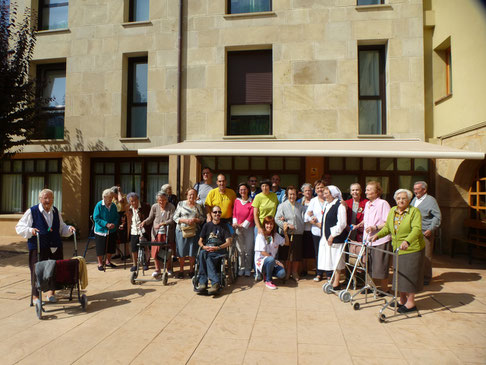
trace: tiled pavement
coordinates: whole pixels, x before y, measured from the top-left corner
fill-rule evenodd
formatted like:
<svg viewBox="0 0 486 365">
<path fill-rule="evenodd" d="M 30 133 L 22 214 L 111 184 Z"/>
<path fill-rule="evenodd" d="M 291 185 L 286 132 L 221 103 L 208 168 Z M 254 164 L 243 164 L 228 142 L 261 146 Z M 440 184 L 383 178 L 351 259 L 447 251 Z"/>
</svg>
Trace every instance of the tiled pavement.
<svg viewBox="0 0 486 365">
<path fill-rule="evenodd" d="M 484 262 L 469 266 L 464 258 L 452 260 L 443 256 L 436 260 L 435 279 L 426 292 L 419 294 L 417 303 L 422 317 L 391 317 L 388 323 L 378 323 L 379 304 L 365 305 L 356 312 L 350 304 L 341 303 L 335 295 L 324 294 L 320 285 L 309 279 L 280 287 L 275 291 L 267 290 L 263 284 L 244 277 L 216 298 L 195 295 L 189 279 L 169 279 L 169 286 L 164 286 L 159 282 L 133 286 L 129 281 L 129 271 L 121 267 L 103 272 L 98 271 L 94 263 L 89 264 L 88 311 L 83 313 L 77 301 L 46 305 L 47 310 L 60 309 L 47 314 L 45 320 L 38 320 L 29 304 L 29 277 L 26 253 L 5 255 L 5 251 L 25 251 L 25 243 L 19 243 L 18 237 L 2 237 L 0 243 L 0 364 L 43 364 L 129 364 L 320 364 L 408 364 L 486 363 L 486 266 Z M 72 244 L 66 243 L 65 254 L 72 252 Z M 92 261 L 94 252 L 90 250 L 87 258 Z"/>
</svg>

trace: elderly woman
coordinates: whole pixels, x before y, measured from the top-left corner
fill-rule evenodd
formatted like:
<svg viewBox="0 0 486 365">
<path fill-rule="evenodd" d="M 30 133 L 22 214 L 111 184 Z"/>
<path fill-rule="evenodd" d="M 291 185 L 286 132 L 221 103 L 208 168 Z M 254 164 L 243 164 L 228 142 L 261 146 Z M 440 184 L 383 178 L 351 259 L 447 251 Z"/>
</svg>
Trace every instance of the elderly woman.
<svg viewBox="0 0 486 365">
<path fill-rule="evenodd" d="M 286 192 L 287 200 L 279 205 L 275 219 L 278 226 L 283 230 L 284 228 L 284 224 L 287 223 L 288 229 L 288 233 L 290 236 L 290 247 L 280 247 L 279 252 L 279 260 L 285 260 L 286 274 L 287 272 L 286 279 L 290 278 L 290 272 L 294 280 L 299 281 L 299 265 L 302 260 L 303 243 L 304 223 L 304 209 L 302 205 L 297 202 L 297 188 L 291 185 L 287 187 Z"/>
<path fill-rule="evenodd" d="M 369 200 L 362 198 L 362 190 L 361 185 L 357 183 L 350 184 L 350 189 L 351 199 L 346 200 L 345 202 L 347 210 L 347 221 L 348 225 L 358 226 L 363 220 L 365 206 L 368 201 Z M 350 236 L 350 239 L 360 242 L 362 242 L 363 238 L 363 229 L 362 225 L 355 229 L 354 229 Z"/>
<path fill-rule="evenodd" d="M 420 212 L 416 207 L 409 206 L 413 196 L 412 192 L 406 189 L 398 189 L 393 196 L 398 206 L 392 208 L 388 215 L 387 220 L 384 226 L 378 233 L 371 237 L 372 242 L 391 234 L 393 251 L 399 249 L 399 256 L 397 289 L 400 293 L 400 298 L 398 312 L 405 313 L 417 311 L 415 303 L 415 294 L 423 289 L 423 284 L 424 256 L 425 250 L 425 244 L 422 232 L 422 218 Z M 395 289 L 395 280 L 393 280 L 393 289 Z"/>
<path fill-rule="evenodd" d="M 167 194 L 163 192 L 158 192 L 156 196 L 157 201 L 151 208 L 149 216 L 140 225 L 140 227 L 148 226 L 152 223 L 151 237 L 152 241 L 161 242 L 167 242 L 168 238 L 168 232 L 170 224 L 173 223 L 173 216 L 175 209 L 173 205 L 168 202 Z M 158 257 L 158 253 L 160 250 L 160 246 L 153 246 L 151 251 L 155 264 L 155 270 L 152 275 L 153 277 L 157 278 L 161 273 L 161 263 Z M 169 275 L 173 275 L 172 266 L 172 260 L 168 260 L 168 267 Z"/>
<path fill-rule="evenodd" d="M 323 180 L 317 180 L 314 186 L 317 196 L 312 198 L 307 208 L 304 220 L 305 222 L 309 222 L 312 226 L 311 231 L 314 248 L 316 262 L 317 264 L 319 249 L 319 244 L 321 237 L 321 227 L 322 219 L 326 202 L 324 196 L 324 190 L 325 186 Z M 314 280 L 318 282 L 322 280 L 323 272 L 317 268 L 316 273 Z"/>
<path fill-rule="evenodd" d="M 190 265 L 189 273 L 190 277 L 194 276 L 194 271 L 195 259 L 197 252 L 197 247 L 199 236 L 200 226 L 205 220 L 206 216 L 203 207 L 196 202 L 197 196 L 197 191 L 193 188 L 189 188 L 186 192 L 187 201 L 180 201 L 174 214 L 174 221 L 177 225 L 175 233 L 177 248 L 177 255 L 179 259 L 180 270 L 177 276 L 179 278 L 183 278 L 184 274 L 184 266 L 186 259 L 188 260 Z"/>
<path fill-rule="evenodd" d="M 375 181 L 369 181 L 366 187 L 365 193 L 369 201 L 366 203 L 363 220 L 356 227 L 364 229 L 364 237 L 366 241 L 385 226 L 386 220 L 390 211 L 390 207 L 387 201 L 380 198 L 382 194 L 382 188 L 379 182 Z M 388 291 L 388 281 L 390 262 L 390 256 L 384 252 L 376 250 L 371 250 L 368 260 L 368 266 L 371 272 L 371 277 L 384 293 Z M 371 243 L 371 246 L 386 251 L 391 251 L 390 236 L 388 235 Z M 385 296 L 380 293 L 379 296 Z"/>
<path fill-rule="evenodd" d="M 311 261 L 315 261 L 315 256 L 314 247 L 311 230 L 313 225 L 309 222 L 304 222 L 303 243 L 303 267 L 301 271 L 303 275 L 307 275 L 308 270 L 311 264 Z M 298 201 L 302 206 L 304 210 L 304 218 L 311 201 L 313 197 L 313 191 L 312 184 L 308 183 L 304 183 L 301 188 L 302 195 L 302 199 Z"/>
<path fill-rule="evenodd" d="M 130 244 L 130 248 L 133 261 L 133 265 L 129 271 L 136 271 L 136 265 L 138 258 L 138 249 L 137 244 L 141 241 L 150 241 L 150 231 L 151 227 L 140 228 L 140 224 L 150 215 L 150 206 L 145 203 L 141 203 L 138 193 L 132 192 L 127 195 L 127 199 L 129 203 L 129 207 L 126 214 L 126 230 Z M 149 258 L 149 252 L 147 247 L 146 250 L 146 257 Z M 143 270 L 149 270 L 146 263 Z"/>
<path fill-rule="evenodd" d="M 346 209 L 341 203 L 342 198 L 341 191 L 335 185 L 329 185 L 324 188 L 323 195 L 326 201 L 322 221 L 322 233 L 319 248 L 318 260 L 317 265 L 319 270 L 326 272 L 329 278 L 334 270 L 335 272 L 332 285 L 334 290 L 338 290 L 340 286 L 340 271 L 345 268 L 343 257 L 341 256 L 343 245 L 347 237 L 346 226 L 347 226 Z"/>
<path fill-rule="evenodd" d="M 264 278 L 266 287 L 272 290 L 278 289 L 272 280 L 272 277 L 276 277 L 282 279 L 285 277 L 285 269 L 282 263 L 275 259 L 277 253 L 280 246 L 289 245 L 289 238 L 287 232 L 288 224 L 284 222 L 284 226 L 283 230 L 285 238 L 284 238 L 276 232 L 276 226 L 274 218 L 271 216 L 266 216 L 263 221 L 263 231 L 257 235 L 255 242 L 255 265 L 256 271 L 265 275 Z"/>
<path fill-rule="evenodd" d="M 102 200 L 97 203 L 94 209 L 93 218 L 95 225 L 94 231 L 95 237 L 96 252 L 98 264 L 98 270 L 104 271 L 103 261 L 103 257 L 106 253 L 105 265 L 115 269 L 116 265 L 111 262 L 111 257 L 116 251 L 116 238 L 117 227 L 119 220 L 119 215 L 117 210 L 117 206 L 113 202 L 114 194 L 111 189 L 105 189 L 102 194 Z"/>
<path fill-rule="evenodd" d="M 238 187 L 238 192 L 240 197 L 235 200 L 233 208 L 233 227 L 236 233 L 236 245 L 239 256 L 239 270 L 238 275 L 243 276 L 244 275 L 248 277 L 251 275 L 251 271 L 253 259 L 254 239 L 254 210 L 249 196 L 250 192 L 250 188 L 248 184 L 244 183 L 240 183 Z"/>
<path fill-rule="evenodd" d="M 178 199 L 176 195 L 172 193 L 172 188 L 170 184 L 164 184 L 163 186 L 162 184 L 160 191 L 164 192 L 166 193 L 168 198 L 168 202 L 172 204 L 175 208 L 176 207 L 178 203 Z"/>
</svg>

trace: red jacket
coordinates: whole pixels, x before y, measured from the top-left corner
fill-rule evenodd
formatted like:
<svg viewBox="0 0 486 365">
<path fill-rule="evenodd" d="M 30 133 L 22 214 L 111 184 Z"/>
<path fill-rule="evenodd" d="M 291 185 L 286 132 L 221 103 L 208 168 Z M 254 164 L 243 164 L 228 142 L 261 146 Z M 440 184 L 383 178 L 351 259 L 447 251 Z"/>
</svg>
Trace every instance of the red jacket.
<svg viewBox="0 0 486 365">
<path fill-rule="evenodd" d="M 361 199 L 359 203 L 358 211 L 357 211 L 355 224 L 357 224 L 361 223 L 364 217 L 364 212 L 365 206 L 368 201 L 367 199 Z M 345 201 L 347 205 L 347 219 L 348 225 L 351 225 L 353 203 L 353 199 L 352 198 L 350 199 Z M 359 230 L 358 228 L 356 239 L 358 242 L 362 242 L 363 236 L 363 228 L 362 226 Z"/>
</svg>

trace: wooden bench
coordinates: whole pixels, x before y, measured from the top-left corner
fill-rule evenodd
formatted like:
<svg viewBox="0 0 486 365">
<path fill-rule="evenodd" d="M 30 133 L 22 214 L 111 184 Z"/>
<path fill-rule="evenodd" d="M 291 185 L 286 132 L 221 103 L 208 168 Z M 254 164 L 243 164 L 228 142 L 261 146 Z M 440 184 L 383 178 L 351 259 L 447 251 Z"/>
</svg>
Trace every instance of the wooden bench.
<svg viewBox="0 0 486 365">
<path fill-rule="evenodd" d="M 452 238 L 451 258 L 453 257 L 455 252 L 455 246 L 456 242 L 460 242 L 468 244 L 468 249 L 469 263 L 472 264 L 472 256 L 473 246 L 480 247 L 486 247 L 486 222 L 478 219 L 464 219 L 464 226 L 467 230 L 466 237 L 462 237 L 456 236 Z"/>
</svg>

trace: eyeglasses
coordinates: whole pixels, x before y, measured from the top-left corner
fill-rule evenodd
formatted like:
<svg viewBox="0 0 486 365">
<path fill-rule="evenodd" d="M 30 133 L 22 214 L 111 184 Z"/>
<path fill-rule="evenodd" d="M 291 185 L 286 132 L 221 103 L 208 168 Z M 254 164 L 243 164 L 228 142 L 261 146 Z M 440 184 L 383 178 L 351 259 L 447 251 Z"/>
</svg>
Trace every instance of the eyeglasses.
<svg viewBox="0 0 486 365">
<path fill-rule="evenodd" d="M 222 214 L 222 211 L 214 211 L 211 213 L 216 214 Z"/>
</svg>

